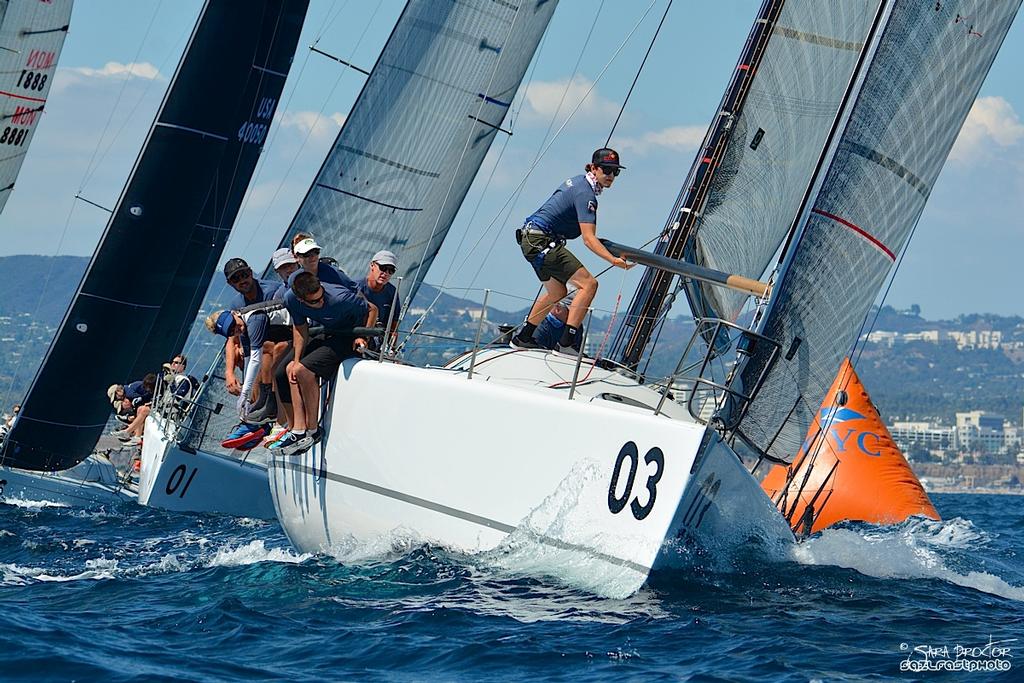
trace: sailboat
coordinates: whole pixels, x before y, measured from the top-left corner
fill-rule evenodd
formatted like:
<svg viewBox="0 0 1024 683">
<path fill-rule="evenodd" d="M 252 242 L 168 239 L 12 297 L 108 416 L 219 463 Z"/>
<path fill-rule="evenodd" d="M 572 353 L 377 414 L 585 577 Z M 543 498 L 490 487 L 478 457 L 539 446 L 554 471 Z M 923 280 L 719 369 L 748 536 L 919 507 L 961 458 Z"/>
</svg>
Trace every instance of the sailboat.
<svg viewBox="0 0 1024 683">
<path fill-rule="evenodd" d="M 15 185 L 16 179 L 42 116 L 63 44 L 68 31 L 73 0 L 54 0 L 50 2 L 40 2 L 36 0 L 6 0 L 0 3 L 0 213 L 4 209 Z"/>
<path fill-rule="evenodd" d="M 326 254 L 337 258 L 343 270 L 359 279 L 376 251 L 384 248 L 396 253 L 407 283 L 402 293 L 410 299 L 433 260 L 495 137 L 506 132 L 501 126 L 557 3 L 552 0 L 531 0 L 517 4 L 477 0 L 455 3 L 411 0 L 406 5 L 328 155 L 281 241 L 286 247 L 298 231 L 313 233 Z M 217 405 L 233 404 L 223 389 L 223 379 L 215 374 L 202 388 L 199 411 L 184 420 L 157 406 L 148 419 L 142 452 L 139 503 L 168 509 L 210 512 L 269 519 L 276 516 L 267 481 L 266 451 L 230 452 L 218 445 L 230 428 L 230 416 L 214 414 Z"/>
<path fill-rule="evenodd" d="M 630 368 L 607 369 L 591 361 L 539 352 L 476 348 L 440 369 L 346 360 L 322 414 L 325 441 L 299 457 L 275 457 L 271 464 L 271 485 L 280 520 L 291 542 L 302 551 L 328 550 L 339 543 L 397 533 L 465 551 L 512 554 L 525 544 L 531 549 L 530 569 L 611 595 L 628 595 L 641 587 L 653 570 L 690 566 L 693 547 L 728 553 L 757 541 L 770 547 L 793 542 L 791 530 L 751 473 L 765 462 L 791 461 L 868 309 L 916 220 L 1020 3 L 989 0 L 942 1 L 892 0 L 864 3 L 860 36 L 799 27 L 823 14 L 819 3 L 765 2 L 747 47 L 844 50 L 857 55 L 842 85 L 839 107 L 810 156 L 814 162 L 776 240 L 782 258 L 750 329 L 725 318 L 700 318 L 690 349 L 706 348 L 697 373 L 677 398 L 680 376 L 653 387 Z M 722 149 L 761 147 L 776 131 L 758 126 L 740 138 L 721 137 Z M 705 293 L 724 278 L 708 276 L 700 286 Z M 708 209 L 677 204 L 674 225 L 682 212 Z M 739 71 L 758 71 L 742 58 Z M 687 262 L 677 272 L 699 273 Z M 703 370 L 723 366 L 722 377 Z"/>
<path fill-rule="evenodd" d="M 155 370 L 178 349 L 180 330 L 192 324 L 202 296 L 193 289 L 205 288 L 250 181 L 292 61 L 307 7 L 307 0 L 207 0 L 142 149 L 86 271 L 0 453 L 0 476 L 7 480 L 6 495 L 79 503 L 83 484 L 72 469 L 84 461 L 105 473 L 89 486 L 92 502 L 113 502 L 127 497 L 124 488 L 109 485 L 113 467 L 107 459 L 90 455 L 109 419 L 110 407 L 103 395 L 111 382 Z M 124 263 L 141 263 L 132 287 L 125 291 L 121 275 Z"/>
</svg>

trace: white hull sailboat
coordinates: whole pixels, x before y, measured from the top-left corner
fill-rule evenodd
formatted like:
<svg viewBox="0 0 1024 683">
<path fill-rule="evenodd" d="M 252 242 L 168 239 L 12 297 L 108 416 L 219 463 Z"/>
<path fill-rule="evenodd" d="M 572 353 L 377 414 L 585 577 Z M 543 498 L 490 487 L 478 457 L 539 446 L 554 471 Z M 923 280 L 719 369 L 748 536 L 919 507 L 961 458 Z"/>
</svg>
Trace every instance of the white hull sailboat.
<svg viewBox="0 0 1024 683">
<path fill-rule="evenodd" d="M 178 437 L 179 424 L 155 410 L 146 421 L 141 459 L 138 504 L 176 511 L 218 513 L 261 519 L 274 519 L 276 515 L 267 482 L 266 450 L 260 448 L 237 457 L 191 448 Z"/>
<path fill-rule="evenodd" d="M 80 507 L 94 507 L 136 501 L 136 493 L 123 475 L 119 475 L 113 463 L 103 454 L 93 453 L 80 463 L 66 470 L 50 472 L 40 472 L 0 466 L 0 502 L 44 503 Z"/>
<path fill-rule="evenodd" d="M 792 542 L 793 534 L 735 454 L 682 407 L 624 373 L 597 368 L 585 360 L 574 383 L 576 359 L 551 352 L 492 349 L 479 351 L 471 379 L 467 379 L 470 357 L 462 357 L 445 368 L 420 368 L 365 361 L 346 361 L 330 394 L 323 422 L 328 432 L 323 443 L 300 457 L 275 456 L 270 465 L 270 481 L 280 521 L 293 544 L 302 552 L 327 551 L 352 539 L 371 540 L 404 529 L 420 540 L 469 553 L 499 548 L 510 535 L 524 535 L 553 552 L 551 565 L 539 571 L 613 595 L 631 594 L 641 586 L 652 569 L 687 565 L 690 545 L 741 546 L 756 538 L 771 543 Z M 563 575 L 578 567 L 586 576 Z"/>
</svg>

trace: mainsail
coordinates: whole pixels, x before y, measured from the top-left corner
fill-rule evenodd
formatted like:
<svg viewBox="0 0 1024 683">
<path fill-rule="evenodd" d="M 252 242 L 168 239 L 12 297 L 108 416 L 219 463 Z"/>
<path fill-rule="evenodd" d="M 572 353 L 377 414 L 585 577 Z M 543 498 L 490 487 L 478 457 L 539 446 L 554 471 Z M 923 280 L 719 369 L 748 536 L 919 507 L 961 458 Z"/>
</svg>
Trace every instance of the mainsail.
<svg viewBox="0 0 1024 683">
<path fill-rule="evenodd" d="M 720 105 L 673 209 L 655 253 L 758 280 L 774 257 L 797 216 L 830 131 L 835 122 L 871 26 L 879 10 L 880 0 L 858 0 L 830 4 L 825 11 L 818 0 L 765 0 Z M 617 337 L 616 350 L 626 364 L 637 364 L 659 316 L 663 313 L 673 275 L 652 268 L 646 272 Z M 736 320 L 747 297 L 731 290 L 690 280 L 686 291 L 694 317 Z"/>
<path fill-rule="evenodd" d="M 784 258 L 780 280 L 759 331 L 780 344 L 780 354 L 735 432 L 756 451 L 785 462 L 797 453 L 844 356 L 854 344 L 870 306 L 922 212 L 935 181 L 1019 7 L 1020 0 L 944 0 L 937 2 L 894 0 L 877 42 L 873 57 L 813 199 L 804 207 L 798 230 Z M 769 362 L 770 348 L 757 348 L 739 375 L 748 389 Z"/>
<path fill-rule="evenodd" d="M 146 371 L 159 369 L 159 361 L 176 351 L 172 335 L 159 340 L 150 334 L 170 293 L 175 291 L 174 278 L 185 272 L 190 280 L 206 270 L 206 252 L 188 244 L 208 233 L 229 228 L 253 169 L 272 107 L 280 92 L 282 76 L 293 53 L 307 5 L 307 0 L 209 0 L 205 5 L 147 139 L 73 301 L 38 372 L 4 449 L 4 464 L 34 470 L 65 469 L 86 458 L 105 425 L 111 408 L 102 396 L 109 383 L 128 379 L 144 344 L 147 357 L 157 359 Z M 194 317 L 195 309 L 175 302 L 176 316 Z M 175 332 L 186 319 L 164 321 Z M 185 263 L 185 259 L 198 259 L 197 267 Z M 214 242 L 206 249 L 220 249 Z"/>
<path fill-rule="evenodd" d="M 0 213 L 4 208 L 14 186 L 35 130 L 39 123 L 54 76 L 61 49 L 68 30 L 73 0 L 55 0 L 44 2 L 37 0 L 0 0 Z"/>
<path fill-rule="evenodd" d="M 553 0 L 522 0 L 518 3 L 489 0 L 436 1 L 409 0 L 331 149 L 281 243 L 285 246 L 297 231 L 309 231 L 352 277 L 361 277 L 375 251 L 386 248 L 396 253 L 407 299 L 411 297 L 427 272 L 495 136 L 503 133 L 501 125 L 557 3 Z"/>
</svg>

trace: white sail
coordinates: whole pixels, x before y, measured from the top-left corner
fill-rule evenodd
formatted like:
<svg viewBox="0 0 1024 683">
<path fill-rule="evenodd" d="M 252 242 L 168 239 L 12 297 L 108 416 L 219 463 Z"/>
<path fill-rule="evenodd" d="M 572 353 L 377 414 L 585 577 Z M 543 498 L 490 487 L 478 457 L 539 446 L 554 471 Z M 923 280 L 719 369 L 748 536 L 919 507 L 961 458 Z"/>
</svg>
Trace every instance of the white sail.
<svg viewBox="0 0 1024 683">
<path fill-rule="evenodd" d="M 49 91 L 53 81 L 60 52 L 67 34 L 72 7 L 72 0 L 1 0 L 0 5 L 0 212 L 4 208 L 13 188 L 35 131 L 40 121 Z"/>
</svg>

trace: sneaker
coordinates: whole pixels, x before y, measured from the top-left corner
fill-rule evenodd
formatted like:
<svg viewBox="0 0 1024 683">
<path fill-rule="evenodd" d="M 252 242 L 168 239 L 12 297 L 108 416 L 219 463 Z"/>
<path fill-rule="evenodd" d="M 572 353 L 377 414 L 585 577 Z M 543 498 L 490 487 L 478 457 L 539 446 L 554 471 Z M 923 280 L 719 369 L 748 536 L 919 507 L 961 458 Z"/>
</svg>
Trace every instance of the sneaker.
<svg viewBox="0 0 1024 683">
<path fill-rule="evenodd" d="M 275 421 L 277 416 L 277 404 L 276 399 L 272 393 L 263 406 L 253 410 L 246 415 L 247 422 L 254 424 L 267 424 Z"/>
<path fill-rule="evenodd" d="M 307 452 L 314 444 L 313 435 L 307 433 L 307 435 L 294 441 L 292 444 L 284 446 L 280 449 L 282 454 L 286 456 L 295 456 Z"/>
<path fill-rule="evenodd" d="M 514 335 L 508 345 L 513 349 L 520 350 L 541 349 L 542 347 L 532 338 L 523 338 L 518 335 Z"/>
<path fill-rule="evenodd" d="M 111 431 L 109 434 L 120 439 L 124 440 L 131 437 L 126 429 L 117 429 Z"/>
<path fill-rule="evenodd" d="M 288 428 L 279 425 L 275 425 L 267 436 L 263 441 L 262 444 L 264 448 L 268 448 L 281 439 L 289 431 Z"/>
<path fill-rule="evenodd" d="M 142 442 L 142 438 L 138 436 L 133 436 L 122 442 L 125 446 L 130 447 L 141 446 Z"/>
<path fill-rule="evenodd" d="M 324 434 L 323 430 L 318 427 L 316 431 L 311 435 L 312 440 L 312 444 L 314 445 L 321 442 L 323 438 Z"/>
<path fill-rule="evenodd" d="M 220 445 L 225 448 L 235 448 L 239 445 L 248 441 L 253 433 L 262 428 L 259 425 L 244 422 L 237 425 L 231 433 L 227 435 Z M 264 431 L 261 436 L 265 435 Z"/>
<path fill-rule="evenodd" d="M 284 448 L 292 446 L 300 440 L 300 438 L 287 429 L 279 439 L 268 446 L 269 449 L 277 451 L 279 450 L 283 451 Z"/>
<path fill-rule="evenodd" d="M 265 426 L 261 426 L 259 429 L 249 434 L 246 440 L 234 447 L 238 450 L 250 450 L 260 444 L 269 431 L 269 427 Z"/>
<path fill-rule="evenodd" d="M 562 346 L 558 343 L 555 348 L 555 351 L 561 354 L 575 358 L 580 357 L 580 349 L 572 346 Z M 591 357 L 585 353 L 581 355 L 583 359 L 590 359 Z"/>
</svg>

